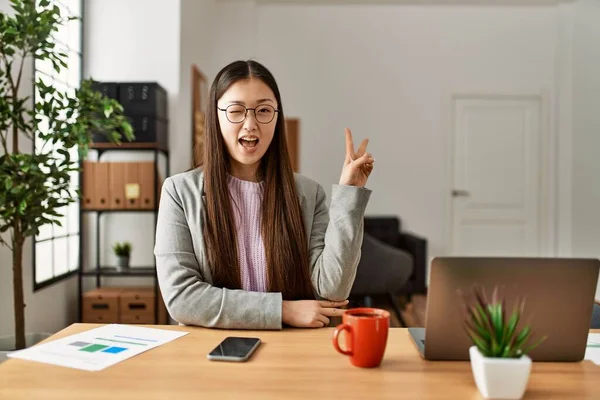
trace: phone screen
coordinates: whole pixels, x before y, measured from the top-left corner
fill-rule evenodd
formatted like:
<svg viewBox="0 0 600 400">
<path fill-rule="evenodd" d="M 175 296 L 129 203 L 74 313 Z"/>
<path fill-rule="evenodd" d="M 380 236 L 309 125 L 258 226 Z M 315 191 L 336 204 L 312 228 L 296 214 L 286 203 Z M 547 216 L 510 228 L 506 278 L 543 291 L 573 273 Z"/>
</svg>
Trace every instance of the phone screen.
<svg viewBox="0 0 600 400">
<path fill-rule="evenodd" d="M 243 359 L 248 357 L 256 348 L 260 342 L 260 338 L 236 337 L 227 337 L 214 349 L 209 354 L 210 357 L 219 358 L 236 358 Z"/>
</svg>

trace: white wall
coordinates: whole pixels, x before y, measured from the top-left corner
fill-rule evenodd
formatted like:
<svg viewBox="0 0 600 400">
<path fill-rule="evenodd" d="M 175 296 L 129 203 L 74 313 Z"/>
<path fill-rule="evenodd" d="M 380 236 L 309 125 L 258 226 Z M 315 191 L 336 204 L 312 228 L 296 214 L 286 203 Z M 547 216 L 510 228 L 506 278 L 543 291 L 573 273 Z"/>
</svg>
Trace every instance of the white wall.
<svg viewBox="0 0 600 400">
<path fill-rule="evenodd" d="M 186 122 L 179 114 L 182 106 L 180 102 L 180 53 L 181 5 L 179 0 L 164 1 L 160 0 L 106 0 L 98 1 L 86 0 L 84 31 L 84 75 L 100 81 L 156 81 L 168 92 L 170 164 L 171 174 L 189 169 L 189 160 L 190 136 L 186 132 Z M 153 246 L 154 240 L 154 215 L 147 213 L 105 214 L 102 218 L 100 241 L 101 265 L 115 265 L 116 259 L 111 250 L 111 245 L 116 241 L 129 240 L 133 246 L 131 261 L 132 266 L 154 266 Z M 89 267 L 95 266 L 95 216 L 88 216 L 86 220 L 85 265 Z M 151 160 L 151 154 L 129 153 L 110 153 L 104 156 L 103 160 Z M 107 284 L 137 284 L 132 278 L 107 280 Z M 161 172 L 164 177 L 163 162 Z"/>
<path fill-rule="evenodd" d="M 76 280 L 73 278 L 57 283 L 37 292 L 33 293 L 32 243 L 29 239 L 25 245 L 23 257 L 23 284 L 26 308 L 25 313 L 25 327 L 27 332 L 56 332 L 65 327 L 76 320 L 77 311 L 76 294 Z M 0 245 L 0 336 L 14 335 L 14 317 L 12 259 L 12 253 L 7 247 Z M 26 96 L 32 94 L 31 79 L 23 79 L 21 90 L 21 95 Z M 25 60 L 24 78 L 33 76 L 33 70 L 31 60 Z M 32 147 L 30 141 L 21 137 L 19 145 L 21 151 L 30 151 Z M 10 13 L 12 9 L 8 0 L 0 0 L 0 12 Z M 8 242 L 9 238 L 7 234 L 4 238 Z"/>
<path fill-rule="evenodd" d="M 555 88 L 555 57 L 557 41 L 557 8 L 553 6 L 530 7 L 377 5 L 251 4 L 225 0 L 220 5 L 220 21 L 218 35 L 220 45 L 216 59 L 223 64 L 234 59 L 254 56 L 272 70 L 280 85 L 286 114 L 301 118 L 301 167 L 303 173 L 317 180 L 328 188 L 338 180 L 344 153 L 343 127 L 352 127 L 357 142 L 366 135 L 371 141 L 369 147 L 376 159 L 375 170 L 368 184 L 373 191 L 367 214 L 392 214 L 402 217 L 406 228 L 429 238 L 430 255 L 443 254 L 447 248 L 444 235 L 446 219 L 446 203 L 450 194 L 447 170 L 448 149 L 446 145 L 451 129 L 448 112 L 450 94 L 458 92 L 545 94 L 551 107 Z"/>
<path fill-rule="evenodd" d="M 573 142 L 573 196 L 572 200 L 573 212 L 573 234 L 572 239 L 573 253 L 581 256 L 600 257 L 600 108 L 600 2 L 596 0 L 580 0 L 574 4 L 574 27 L 573 112 L 574 129 Z M 600 298 L 600 283 L 596 297 Z"/>
</svg>

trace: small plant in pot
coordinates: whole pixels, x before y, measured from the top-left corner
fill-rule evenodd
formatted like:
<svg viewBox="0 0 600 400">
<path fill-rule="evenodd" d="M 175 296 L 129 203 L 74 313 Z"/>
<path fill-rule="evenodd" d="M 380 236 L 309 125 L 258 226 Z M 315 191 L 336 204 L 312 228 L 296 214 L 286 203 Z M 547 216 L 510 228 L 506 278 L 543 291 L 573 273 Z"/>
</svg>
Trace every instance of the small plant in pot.
<svg viewBox="0 0 600 400">
<path fill-rule="evenodd" d="M 529 380 L 532 363 L 531 359 L 527 354 L 547 338 L 542 338 L 534 344 L 530 344 L 531 334 L 531 327 L 525 326 L 519 331 L 517 327 L 523 314 L 525 303 L 523 299 L 517 300 L 511 314 L 506 315 L 506 301 L 498 292 L 498 288 L 494 288 L 492 298 L 489 302 L 482 286 L 475 286 L 471 297 L 463 295 L 464 303 L 466 307 L 465 329 L 473 344 L 469 350 L 472 370 L 478 390 L 486 399 L 519 399 L 523 397 Z"/>
<path fill-rule="evenodd" d="M 123 270 L 129 268 L 130 258 L 132 247 L 131 243 L 127 242 L 116 242 L 113 246 L 113 250 L 117 258 L 117 270 Z"/>
</svg>

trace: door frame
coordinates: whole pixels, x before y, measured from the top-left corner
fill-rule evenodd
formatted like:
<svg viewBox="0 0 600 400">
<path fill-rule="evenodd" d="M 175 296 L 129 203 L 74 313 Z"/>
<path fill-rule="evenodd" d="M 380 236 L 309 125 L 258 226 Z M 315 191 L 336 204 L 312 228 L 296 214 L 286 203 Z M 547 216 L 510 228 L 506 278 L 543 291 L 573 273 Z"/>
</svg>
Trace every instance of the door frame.
<svg viewBox="0 0 600 400">
<path fill-rule="evenodd" d="M 554 257 L 557 253 L 556 240 L 556 205 L 557 199 L 556 186 L 557 173 L 556 162 L 556 137 L 551 134 L 553 121 L 549 117 L 550 96 L 544 92 L 537 94 L 515 93 L 471 92 L 457 91 L 445 96 L 443 115 L 446 115 L 446 120 L 443 124 L 446 132 L 444 145 L 446 157 L 445 214 L 444 255 L 452 255 L 453 215 L 453 199 L 450 194 L 454 184 L 454 156 L 455 120 L 454 105 L 457 100 L 531 100 L 538 101 L 540 105 L 539 137 L 540 141 L 539 168 L 540 189 L 539 196 L 538 223 L 540 246 L 540 256 Z"/>
</svg>

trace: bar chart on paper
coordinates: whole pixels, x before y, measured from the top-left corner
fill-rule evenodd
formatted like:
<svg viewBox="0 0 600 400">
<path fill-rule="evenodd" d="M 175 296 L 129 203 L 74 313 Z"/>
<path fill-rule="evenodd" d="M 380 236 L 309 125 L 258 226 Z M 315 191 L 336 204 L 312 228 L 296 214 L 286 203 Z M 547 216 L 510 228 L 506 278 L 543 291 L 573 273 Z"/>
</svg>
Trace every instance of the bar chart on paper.
<svg viewBox="0 0 600 400">
<path fill-rule="evenodd" d="M 169 342 L 187 334 L 187 332 L 182 332 L 115 324 L 111 324 L 73 335 L 9 354 L 9 357 L 41 362 L 91 371 L 97 371 Z"/>
</svg>

